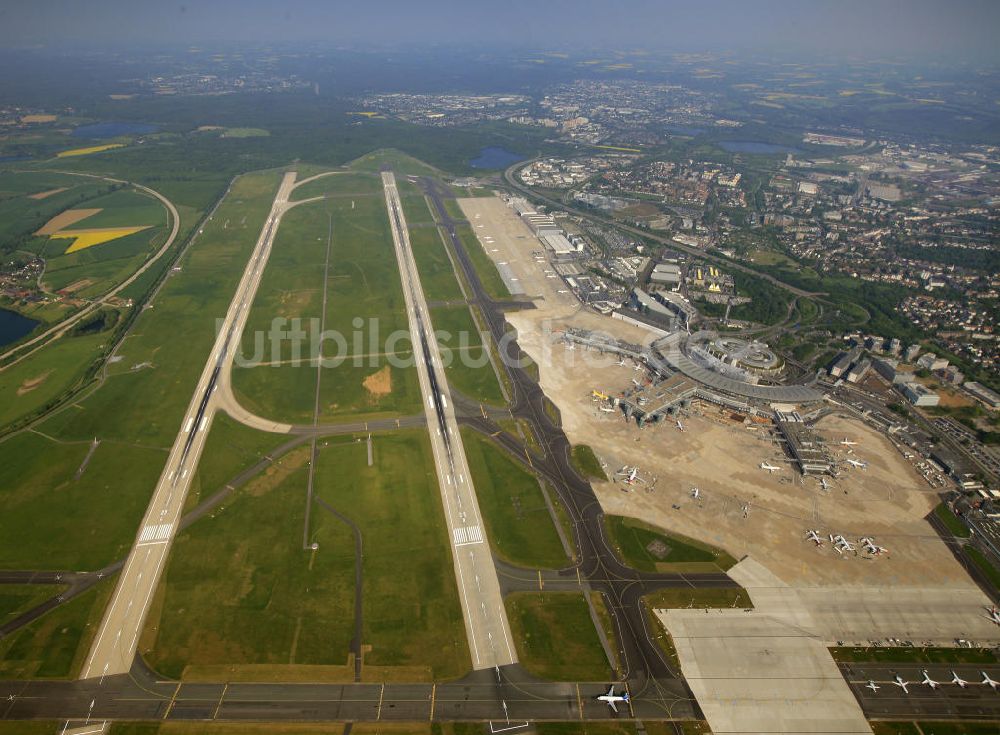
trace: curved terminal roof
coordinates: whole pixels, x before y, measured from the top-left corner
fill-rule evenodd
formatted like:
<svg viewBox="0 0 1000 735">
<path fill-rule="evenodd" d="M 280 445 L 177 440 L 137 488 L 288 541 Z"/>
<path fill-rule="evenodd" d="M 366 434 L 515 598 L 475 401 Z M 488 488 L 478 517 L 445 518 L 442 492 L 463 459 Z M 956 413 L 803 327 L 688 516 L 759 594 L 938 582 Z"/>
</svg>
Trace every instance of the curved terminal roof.
<svg viewBox="0 0 1000 735">
<path fill-rule="evenodd" d="M 801 385 L 776 386 L 772 385 L 756 385 L 728 377 L 699 365 L 678 349 L 676 343 L 669 346 L 673 349 L 660 350 L 662 357 L 672 368 L 692 379 L 707 386 L 723 392 L 761 401 L 788 403 L 809 403 L 823 400 L 823 395 L 820 391 Z"/>
</svg>

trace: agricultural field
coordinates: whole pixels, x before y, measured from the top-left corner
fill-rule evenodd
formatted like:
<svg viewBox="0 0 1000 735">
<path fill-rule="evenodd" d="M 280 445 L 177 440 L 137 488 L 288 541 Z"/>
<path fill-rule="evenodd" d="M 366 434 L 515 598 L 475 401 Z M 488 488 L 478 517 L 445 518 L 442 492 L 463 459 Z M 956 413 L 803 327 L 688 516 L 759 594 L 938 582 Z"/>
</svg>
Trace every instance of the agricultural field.
<svg viewBox="0 0 1000 735">
<path fill-rule="evenodd" d="M 588 605 L 581 592 L 518 592 L 508 596 L 505 602 L 512 633 L 521 663 L 529 672 L 542 678 L 559 681 L 608 681 L 613 674 L 591 617 Z"/>
<path fill-rule="evenodd" d="M 480 434 L 465 428 L 461 433 L 470 470 L 491 545 L 499 556 L 510 562 L 532 568 L 565 568 L 569 562 L 542 492 L 538 479 Z"/>
<path fill-rule="evenodd" d="M 63 211 L 36 231 L 36 237 L 23 247 L 44 259 L 46 263 L 40 285 L 50 293 L 58 293 L 65 298 L 90 298 L 104 293 L 138 269 L 150 254 L 162 245 L 168 233 L 168 213 L 161 203 L 147 195 L 133 190 L 122 189 L 106 195 L 87 200 L 84 206 Z"/>
<path fill-rule="evenodd" d="M 419 413 L 421 402 L 415 369 L 406 365 L 412 354 L 403 296 L 383 198 L 379 197 L 352 198 L 339 196 L 322 202 L 302 205 L 285 215 L 244 333 L 243 356 L 258 354 L 255 338 L 264 350 L 260 366 L 234 369 L 233 383 L 238 397 L 248 409 L 272 419 L 300 423 L 312 423 L 317 370 L 308 357 L 319 350 L 318 341 L 309 338 L 319 333 L 328 240 L 330 244 L 330 259 L 325 287 L 327 300 L 324 330 L 333 336 L 322 343 L 323 355 L 330 362 L 322 369 L 319 414 L 320 423 L 356 417 L 378 417 Z M 287 339 L 276 353 L 265 338 L 274 318 L 301 319 L 304 341 L 298 363 Z M 390 365 L 385 351 L 389 350 L 402 360 L 405 365 Z"/>
<path fill-rule="evenodd" d="M 150 446 L 169 447 L 180 425 L 184 411 L 215 338 L 215 316 L 224 313 L 270 207 L 280 176 L 277 171 L 240 176 L 229 195 L 193 246 L 179 262 L 180 272 L 171 273 L 149 309 L 144 310 L 116 353 L 122 359 L 107 366 L 107 376 L 98 389 L 45 420 L 41 430 L 60 439 L 91 440 L 94 436 L 140 442 Z"/>
</svg>

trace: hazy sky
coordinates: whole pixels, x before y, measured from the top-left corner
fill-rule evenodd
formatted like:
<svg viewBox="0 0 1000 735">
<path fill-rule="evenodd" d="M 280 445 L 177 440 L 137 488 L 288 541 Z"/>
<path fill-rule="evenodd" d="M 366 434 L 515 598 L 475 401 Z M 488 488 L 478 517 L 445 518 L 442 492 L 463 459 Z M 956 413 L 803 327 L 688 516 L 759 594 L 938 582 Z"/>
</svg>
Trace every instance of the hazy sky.
<svg viewBox="0 0 1000 735">
<path fill-rule="evenodd" d="M 490 0 L 286 0 L 19 0 L 0 2 L 0 45 L 88 43 L 112 45 L 117 42 L 206 43 L 213 41 L 323 41 L 360 44 L 451 43 L 547 48 L 644 48 L 652 50 L 787 50 L 872 56 L 909 55 L 925 57 L 1000 60 L 1000 0 L 634 0 Z"/>
</svg>

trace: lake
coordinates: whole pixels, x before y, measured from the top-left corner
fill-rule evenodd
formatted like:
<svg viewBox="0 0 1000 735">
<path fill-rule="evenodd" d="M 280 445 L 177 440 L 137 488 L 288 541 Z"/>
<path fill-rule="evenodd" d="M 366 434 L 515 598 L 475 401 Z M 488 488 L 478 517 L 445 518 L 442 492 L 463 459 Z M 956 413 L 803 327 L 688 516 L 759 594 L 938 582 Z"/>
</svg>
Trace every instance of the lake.
<svg viewBox="0 0 1000 735">
<path fill-rule="evenodd" d="M 722 148 L 728 152 L 737 153 L 760 154 L 801 154 L 805 152 L 800 149 L 776 144 L 772 144 L 756 141 L 725 141 L 717 144 Z"/>
<path fill-rule="evenodd" d="M 0 309 L 0 345 L 4 345 L 15 342 L 32 331 L 39 322 L 35 320 L 25 317 L 15 312 L 3 309 Z"/>
<path fill-rule="evenodd" d="M 117 122 L 103 122 L 76 127 L 72 132 L 72 137 L 95 139 L 105 139 L 128 135 L 143 135 L 158 131 L 158 126 L 150 124 Z"/>
<path fill-rule="evenodd" d="M 483 169 L 503 169 L 517 162 L 524 160 L 524 157 L 500 147 L 488 147 L 482 149 L 478 157 L 468 162 L 472 168 Z"/>
</svg>

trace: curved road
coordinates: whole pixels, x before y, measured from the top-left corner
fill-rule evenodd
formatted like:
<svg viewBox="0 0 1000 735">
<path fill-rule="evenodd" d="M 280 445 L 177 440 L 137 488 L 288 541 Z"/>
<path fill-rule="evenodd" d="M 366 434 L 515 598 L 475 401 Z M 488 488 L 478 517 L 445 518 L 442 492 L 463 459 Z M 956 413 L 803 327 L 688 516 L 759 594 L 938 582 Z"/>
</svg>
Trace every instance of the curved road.
<svg viewBox="0 0 1000 735">
<path fill-rule="evenodd" d="M 172 220 L 171 232 L 162 247 L 127 279 L 98 298 L 82 309 L 33 338 L 14 347 L 0 355 L 0 361 L 48 338 L 57 339 L 81 319 L 111 299 L 133 283 L 165 254 L 173 244 L 179 232 L 180 220 L 179 215 L 173 203 L 160 193 L 143 185 L 110 177 L 84 173 L 64 171 L 56 171 L 63 174 L 88 177 L 132 186 L 156 198 L 167 208 Z M 46 345 L 48 341 L 41 344 L 0 367 L 0 372 L 21 361 Z"/>
</svg>

